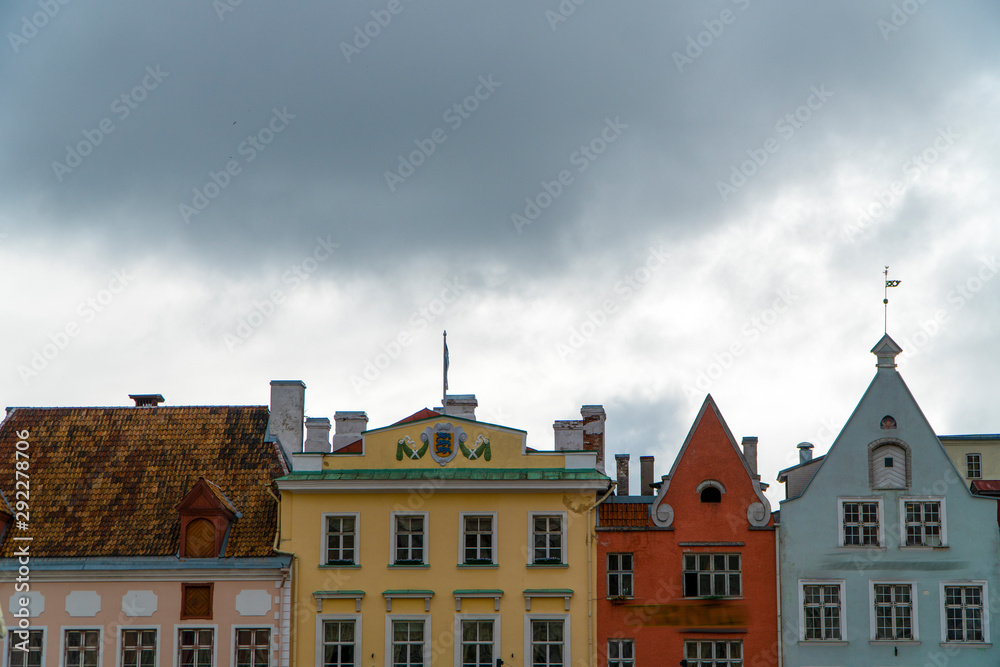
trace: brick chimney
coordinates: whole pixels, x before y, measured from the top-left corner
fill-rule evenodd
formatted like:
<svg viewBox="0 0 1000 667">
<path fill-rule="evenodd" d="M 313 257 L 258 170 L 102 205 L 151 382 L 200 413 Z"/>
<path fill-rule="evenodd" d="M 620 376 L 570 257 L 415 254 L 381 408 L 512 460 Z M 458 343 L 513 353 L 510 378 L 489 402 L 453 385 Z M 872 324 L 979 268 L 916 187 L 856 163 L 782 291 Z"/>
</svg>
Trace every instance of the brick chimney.
<svg viewBox="0 0 1000 667">
<path fill-rule="evenodd" d="M 629 496 L 629 469 L 630 455 L 626 453 L 624 454 L 616 454 L 615 456 L 617 475 L 617 496 Z"/>
<path fill-rule="evenodd" d="M 267 432 L 278 440 L 291 466 L 292 454 L 303 452 L 304 397 L 306 386 L 303 381 L 295 380 L 271 381 L 270 408 L 270 415 Z"/>
<path fill-rule="evenodd" d="M 583 449 L 597 452 L 597 469 L 604 471 L 605 428 L 606 414 L 602 405 L 584 405 L 581 409 L 581 415 L 583 419 Z"/>
<path fill-rule="evenodd" d="M 654 482 L 654 456 L 640 456 L 640 480 L 641 484 L 640 495 L 655 495 L 655 490 L 652 485 Z"/>
</svg>

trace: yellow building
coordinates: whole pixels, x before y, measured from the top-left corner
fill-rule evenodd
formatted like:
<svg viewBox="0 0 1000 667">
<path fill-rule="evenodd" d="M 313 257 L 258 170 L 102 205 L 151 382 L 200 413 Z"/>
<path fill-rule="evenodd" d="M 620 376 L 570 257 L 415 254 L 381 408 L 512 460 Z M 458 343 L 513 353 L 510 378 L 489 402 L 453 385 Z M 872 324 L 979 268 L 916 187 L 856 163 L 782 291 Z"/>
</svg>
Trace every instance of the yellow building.
<svg viewBox="0 0 1000 667">
<path fill-rule="evenodd" d="M 293 472 L 277 481 L 281 494 L 280 550 L 295 553 L 294 665 L 373 667 L 494 667 L 501 658 L 506 665 L 564 666 L 593 664 L 596 615 L 590 605 L 596 590 L 592 509 L 612 486 L 602 470 L 604 410 L 597 406 L 584 406 L 581 420 L 555 422 L 557 451 L 536 451 L 526 446 L 526 432 L 474 420 L 475 397 L 454 396 L 439 411 L 423 410 L 391 426 L 364 431 L 365 413 L 337 413 L 331 452 L 329 419 L 309 419 L 304 453 L 292 452 Z M 294 416 L 305 385 L 280 382 L 272 391 L 272 431 L 284 448 L 296 441 Z M 282 420 L 283 405 L 290 405 L 290 419 Z"/>
<path fill-rule="evenodd" d="M 968 434 L 966 435 L 939 435 L 939 439 L 961 475 L 966 485 L 972 485 L 975 492 L 978 486 L 992 481 L 994 486 L 1000 478 L 1000 434 Z M 983 488 L 985 495 L 995 495 L 996 489 Z"/>
</svg>

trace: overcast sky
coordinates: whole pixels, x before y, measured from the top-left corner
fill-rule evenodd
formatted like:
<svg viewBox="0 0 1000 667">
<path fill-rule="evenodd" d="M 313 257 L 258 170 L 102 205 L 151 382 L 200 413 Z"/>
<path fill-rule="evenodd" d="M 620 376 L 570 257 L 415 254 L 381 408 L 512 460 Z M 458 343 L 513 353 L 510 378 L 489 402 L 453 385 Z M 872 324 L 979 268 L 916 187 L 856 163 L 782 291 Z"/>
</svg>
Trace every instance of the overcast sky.
<svg viewBox="0 0 1000 667">
<path fill-rule="evenodd" d="M 796 443 L 810 440 L 824 453 L 876 372 L 870 350 L 883 333 L 883 267 L 890 265 L 888 331 L 905 350 L 899 369 L 938 433 L 996 432 L 1000 285 L 997 275 L 1000 87 L 1000 4 L 986 0 L 844 0 L 798 3 L 733 0 L 687 3 L 552 0 L 479 3 L 398 1 L 265 3 L 258 0 L 185 0 L 127 5 L 58 0 L 17 0 L 0 8 L 0 270 L 4 292 L 0 397 L 5 405 L 126 405 L 128 393 L 162 393 L 170 404 L 266 404 L 271 379 L 303 379 L 309 417 L 365 409 L 374 428 L 441 402 L 442 330 L 449 330 L 451 393 L 476 393 L 481 419 L 527 430 L 530 446 L 552 447 L 552 420 L 578 418 L 582 403 L 606 406 L 609 453 L 656 454 L 658 475 L 666 473 L 707 392 L 712 393 L 736 437 L 758 435 L 762 475 L 779 499 L 776 472 L 796 462 Z"/>
</svg>

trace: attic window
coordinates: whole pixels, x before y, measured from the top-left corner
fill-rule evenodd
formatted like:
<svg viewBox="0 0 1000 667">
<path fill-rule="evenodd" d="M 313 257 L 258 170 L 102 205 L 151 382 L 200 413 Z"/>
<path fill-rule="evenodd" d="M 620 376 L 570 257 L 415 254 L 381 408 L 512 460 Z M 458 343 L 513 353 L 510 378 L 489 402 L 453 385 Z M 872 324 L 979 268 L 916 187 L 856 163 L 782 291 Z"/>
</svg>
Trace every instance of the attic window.
<svg viewBox="0 0 1000 667">
<path fill-rule="evenodd" d="M 213 614 L 213 583 L 196 584 L 182 583 L 182 598 L 181 619 L 211 619 Z"/>
<path fill-rule="evenodd" d="M 910 452 L 908 446 L 899 440 L 891 439 L 884 439 L 869 444 L 869 464 L 870 484 L 872 489 L 902 489 L 909 488 L 911 471 Z"/>
<path fill-rule="evenodd" d="M 218 486 L 200 477 L 178 507 L 180 518 L 180 533 L 179 556 L 183 558 L 214 558 L 223 556 L 225 552 L 226 537 L 232 525 L 240 516 Z"/>
<path fill-rule="evenodd" d="M 884 430 L 887 429 L 896 429 L 897 427 L 896 420 L 891 416 L 887 415 L 882 418 L 880 425 L 880 428 Z"/>
<path fill-rule="evenodd" d="M 721 493 L 719 489 L 713 486 L 708 486 L 700 493 L 700 499 L 702 503 L 721 503 Z"/>
</svg>

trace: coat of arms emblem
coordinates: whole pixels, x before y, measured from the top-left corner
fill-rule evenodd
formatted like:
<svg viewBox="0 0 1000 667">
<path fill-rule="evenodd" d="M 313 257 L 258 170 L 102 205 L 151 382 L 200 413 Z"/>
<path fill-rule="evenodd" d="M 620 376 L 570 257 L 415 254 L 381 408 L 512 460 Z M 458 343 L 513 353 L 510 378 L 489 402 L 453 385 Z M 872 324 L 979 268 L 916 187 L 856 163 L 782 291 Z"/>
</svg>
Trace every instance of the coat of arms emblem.
<svg viewBox="0 0 1000 667">
<path fill-rule="evenodd" d="M 467 435 L 461 427 L 446 423 L 437 423 L 432 427 L 428 426 L 421 434 L 420 439 L 426 445 L 430 445 L 431 457 L 443 467 L 457 455 L 459 445 L 465 442 Z"/>
</svg>

